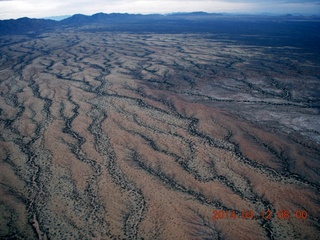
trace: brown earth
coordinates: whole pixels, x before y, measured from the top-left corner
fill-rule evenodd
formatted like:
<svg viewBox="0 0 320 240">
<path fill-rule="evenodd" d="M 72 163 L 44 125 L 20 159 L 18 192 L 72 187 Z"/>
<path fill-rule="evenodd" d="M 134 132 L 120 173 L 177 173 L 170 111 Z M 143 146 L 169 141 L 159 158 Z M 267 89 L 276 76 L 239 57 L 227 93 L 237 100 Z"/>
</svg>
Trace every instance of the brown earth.
<svg viewBox="0 0 320 240">
<path fill-rule="evenodd" d="M 279 239 L 315 239 L 319 237 L 320 177 L 320 118 L 315 104 L 318 100 L 314 94 L 319 88 L 320 67 L 291 48 L 274 49 L 246 45 L 205 35 L 135 34 L 85 33 L 67 30 L 59 32 L 43 34 L 35 38 L 15 36 L 1 38 L 0 79 L 0 147 L 1 170 L 0 179 L 0 239 Z M 214 210 L 229 212 L 228 219 L 212 219 Z M 296 219 L 296 211 L 307 211 L 307 219 Z M 245 211 L 254 213 L 255 219 L 241 219 Z M 271 220 L 261 216 L 262 211 L 272 211 Z M 290 212 L 288 219 L 281 219 L 284 209 Z M 236 218 L 230 218 L 232 212 L 236 213 Z"/>
</svg>

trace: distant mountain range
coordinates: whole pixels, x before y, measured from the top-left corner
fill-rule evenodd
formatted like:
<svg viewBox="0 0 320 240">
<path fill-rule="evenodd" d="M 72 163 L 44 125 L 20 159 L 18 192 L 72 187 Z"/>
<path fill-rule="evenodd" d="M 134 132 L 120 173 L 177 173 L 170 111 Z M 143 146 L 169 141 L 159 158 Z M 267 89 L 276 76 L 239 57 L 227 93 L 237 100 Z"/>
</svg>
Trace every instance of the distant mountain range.
<svg viewBox="0 0 320 240">
<path fill-rule="evenodd" d="M 55 21 L 53 20 L 37 19 L 32 19 L 25 17 L 24 18 L 20 18 L 16 20 L 4 20 L 0 21 L 0 35 L 8 35 L 15 34 L 20 35 L 18 34 L 37 33 L 42 32 L 46 30 L 51 29 L 59 24 Z"/>
<path fill-rule="evenodd" d="M 296 22 L 311 21 L 315 22 L 315 27 L 319 26 L 320 20 L 319 16 L 310 17 L 286 15 L 282 16 L 258 15 L 246 15 L 224 14 L 200 12 L 193 12 L 189 13 L 175 13 L 163 15 L 159 14 L 154 14 L 144 15 L 140 14 L 112 13 L 111 14 L 99 13 L 89 16 L 81 14 L 76 14 L 68 18 L 58 21 L 46 19 L 40 19 L 22 18 L 14 20 L 0 20 L 0 35 L 38 34 L 49 31 L 61 28 L 74 27 L 80 27 L 85 25 L 89 25 L 86 31 L 113 31 L 144 32 L 173 33 L 199 32 L 222 33 L 235 33 L 250 34 L 258 31 L 262 32 L 266 30 L 280 27 L 288 27 L 277 24 L 280 22 Z M 299 29 L 292 29 L 290 30 L 298 31 Z M 291 24 L 288 29 L 292 28 Z"/>
</svg>

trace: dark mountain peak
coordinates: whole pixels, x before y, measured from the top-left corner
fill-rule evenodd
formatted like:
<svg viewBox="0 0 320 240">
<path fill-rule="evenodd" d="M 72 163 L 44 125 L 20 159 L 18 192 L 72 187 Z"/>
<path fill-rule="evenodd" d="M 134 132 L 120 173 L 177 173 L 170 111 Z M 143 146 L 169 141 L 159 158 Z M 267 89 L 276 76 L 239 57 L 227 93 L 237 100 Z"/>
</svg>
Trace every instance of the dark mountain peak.
<svg viewBox="0 0 320 240">
<path fill-rule="evenodd" d="M 100 19 L 101 18 L 105 18 L 108 14 L 101 12 L 99 13 L 98 13 L 91 15 L 91 18 Z"/>
<path fill-rule="evenodd" d="M 46 19 L 31 18 L 25 17 L 21 17 L 23 18 L 20 18 L 16 20 L 15 21 L 19 23 L 24 23 L 33 25 L 34 24 L 46 25 L 55 24 L 56 22 L 57 21 Z"/>
<path fill-rule="evenodd" d="M 34 20 L 36 19 L 32 19 L 27 17 L 24 17 L 16 19 L 16 21 L 21 21 L 19 22 L 27 21 Z"/>
<path fill-rule="evenodd" d="M 0 35 L 21 34 L 33 34 L 37 33 L 42 32 L 45 30 L 51 29 L 58 24 L 55 20 L 37 19 L 24 17 L 14 20 L 12 19 L 8 20 L 4 20 L 0 21 Z"/>
<path fill-rule="evenodd" d="M 61 21 L 62 23 L 69 24 L 76 24 L 88 22 L 90 20 L 90 16 L 89 16 L 82 14 L 76 14 L 72 16 Z"/>
<path fill-rule="evenodd" d="M 75 14 L 70 17 L 71 18 L 79 18 L 90 17 L 88 15 L 80 14 Z"/>
<path fill-rule="evenodd" d="M 90 16 L 90 21 L 93 22 L 103 22 L 107 21 L 108 17 L 108 14 L 107 14 L 100 12 L 101 13 L 92 14 L 94 15 Z"/>
<path fill-rule="evenodd" d="M 121 22 L 136 19 L 140 17 L 145 17 L 150 15 L 135 14 L 121 13 L 112 13 L 108 14 L 100 12 L 89 16 L 81 14 L 76 14 L 71 17 L 68 18 L 61 21 L 61 22 L 65 24 L 78 25 L 92 23 L 98 23 L 117 22 Z M 158 15 L 153 15 L 156 16 Z"/>
<path fill-rule="evenodd" d="M 98 13 L 96 13 L 92 15 L 92 17 L 95 16 L 104 16 L 108 14 L 101 12 Z"/>
</svg>

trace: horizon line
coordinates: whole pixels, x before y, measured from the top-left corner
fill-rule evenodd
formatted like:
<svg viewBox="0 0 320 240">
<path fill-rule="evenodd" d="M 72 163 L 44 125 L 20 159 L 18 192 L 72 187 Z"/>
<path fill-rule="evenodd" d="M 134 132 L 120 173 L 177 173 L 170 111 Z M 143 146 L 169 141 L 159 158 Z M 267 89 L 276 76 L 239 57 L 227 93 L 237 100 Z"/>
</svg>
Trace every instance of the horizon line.
<svg viewBox="0 0 320 240">
<path fill-rule="evenodd" d="M 81 15 L 85 16 L 90 17 L 97 14 L 103 14 L 107 15 L 116 14 L 139 15 L 147 16 L 150 15 L 161 15 L 163 16 L 183 14 L 202 13 L 210 15 L 210 14 L 215 15 L 213 14 L 222 15 L 240 15 L 261 16 L 295 16 L 308 17 L 312 16 L 316 17 L 320 17 L 320 14 L 316 14 L 296 13 L 284 13 L 262 12 L 258 12 L 254 13 L 250 12 L 214 12 L 196 11 L 188 12 L 190 11 L 183 12 L 185 11 L 176 11 L 178 12 L 156 13 L 139 13 L 117 12 L 112 12 L 108 13 L 104 12 L 98 12 L 91 14 L 76 13 L 69 15 L 59 15 L 55 16 L 39 17 L 31 17 L 25 16 L 17 18 L 1 19 L 0 20 L 0 21 L 11 20 L 17 20 L 26 18 L 30 19 L 49 20 L 57 21 L 58 22 L 76 15 Z"/>
</svg>

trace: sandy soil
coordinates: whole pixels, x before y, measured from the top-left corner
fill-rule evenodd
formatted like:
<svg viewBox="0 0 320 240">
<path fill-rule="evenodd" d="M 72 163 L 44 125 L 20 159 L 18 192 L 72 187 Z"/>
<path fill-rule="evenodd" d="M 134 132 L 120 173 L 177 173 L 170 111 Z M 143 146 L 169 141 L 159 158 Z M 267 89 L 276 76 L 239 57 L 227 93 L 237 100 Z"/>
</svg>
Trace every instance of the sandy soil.
<svg viewBox="0 0 320 240">
<path fill-rule="evenodd" d="M 65 30 L 33 37 L 0 37 L 1 52 L 0 65 L 0 239 L 285 239 L 315 239 L 319 236 L 320 178 L 319 113 L 314 104 L 320 88 L 318 78 L 320 71 L 318 64 L 306 60 L 291 49 L 281 51 L 281 58 L 271 49 L 237 43 L 203 35 L 135 34 L 74 32 Z M 296 219 L 302 211 L 309 215 L 305 219 Z M 218 219 L 212 219 L 215 211 L 223 211 Z M 272 213 L 270 219 L 261 215 L 263 211 Z M 245 211 L 255 214 L 251 220 Z M 286 209 L 291 216 L 282 214 Z"/>
</svg>

